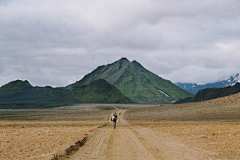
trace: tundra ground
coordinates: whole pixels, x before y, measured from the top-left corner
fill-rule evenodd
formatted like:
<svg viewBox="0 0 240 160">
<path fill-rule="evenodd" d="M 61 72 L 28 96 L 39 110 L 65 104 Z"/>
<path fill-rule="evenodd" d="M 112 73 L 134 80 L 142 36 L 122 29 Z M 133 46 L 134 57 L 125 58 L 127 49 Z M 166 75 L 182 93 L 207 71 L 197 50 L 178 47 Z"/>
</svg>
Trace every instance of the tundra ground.
<svg viewBox="0 0 240 160">
<path fill-rule="evenodd" d="M 238 101 L 238 94 L 234 97 L 230 96 L 226 98 L 202 102 L 177 105 L 159 105 L 155 106 L 143 105 L 121 105 L 117 104 L 101 105 L 93 104 L 54 108 L 55 109 L 23 110 L 1 110 L 0 133 L 0 159 L 55 159 L 86 159 L 90 158 L 105 159 L 111 159 L 112 156 L 116 159 L 209 159 L 240 159 L 240 104 Z M 114 130 L 109 119 L 110 114 L 114 112 L 122 113 L 119 117 L 117 124 L 117 128 Z M 75 150 L 75 145 L 83 141 L 85 140 L 84 144 Z"/>
</svg>

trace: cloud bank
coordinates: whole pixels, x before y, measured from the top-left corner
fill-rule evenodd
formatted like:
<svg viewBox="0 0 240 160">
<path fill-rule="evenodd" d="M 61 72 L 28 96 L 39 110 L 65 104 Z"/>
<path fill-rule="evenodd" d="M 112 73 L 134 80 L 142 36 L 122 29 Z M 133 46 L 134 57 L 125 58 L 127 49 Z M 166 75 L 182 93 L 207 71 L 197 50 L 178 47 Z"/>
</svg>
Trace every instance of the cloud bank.
<svg viewBox="0 0 240 160">
<path fill-rule="evenodd" d="M 16 79 L 28 79 L 33 85 L 46 86 L 44 85 L 59 86 L 64 86 L 79 80 L 86 74 L 90 72 L 98 66 L 111 63 L 123 57 L 127 57 L 130 60 L 136 60 L 149 70 L 160 76 L 173 82 L 188 82 L 205 83 L 217 81 L 232 74 L 240 72 L 240 65 L 239 61 L 240 57 L 240 1 L 234 0 L 217 0 L 199 1 L 183 0 L 185 1 L 165 0 L 134 0 L 130 2 L 125 0 L 118 1 L 102 0 L 104 1 L 90 0 L 84 0 L 80 1 L 72 0 L 67 1 L 59 0 L 44 0 L 40 1 L 23 0 L 19 1 L 13 0 L 0 0 L 0 76 L 0 85 Z"/>
</svg>

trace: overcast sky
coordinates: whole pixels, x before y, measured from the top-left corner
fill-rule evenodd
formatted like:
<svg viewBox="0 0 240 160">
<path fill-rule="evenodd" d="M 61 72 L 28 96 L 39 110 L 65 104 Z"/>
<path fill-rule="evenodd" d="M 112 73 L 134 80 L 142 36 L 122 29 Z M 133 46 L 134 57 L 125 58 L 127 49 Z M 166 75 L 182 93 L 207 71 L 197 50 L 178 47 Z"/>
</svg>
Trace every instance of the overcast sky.
<svg viewBox="0 0 240 160">
<path fill-rule="evenodd" d="M 65 86 L 79 80 L 98 66 L 112 63 L 122 57 L 127 57 L 130 61 L 136 60 L 149 70 L 163 78 L 176 82 L 186 82 L 205 83 L 214 82 L 240 72 L 240 0 L 203 0 L 199 1 L 187 0 L 89 0 L 0 0 L 0 86 L 17 79 L 27 80 L 34 86 Z"/>
</svg>

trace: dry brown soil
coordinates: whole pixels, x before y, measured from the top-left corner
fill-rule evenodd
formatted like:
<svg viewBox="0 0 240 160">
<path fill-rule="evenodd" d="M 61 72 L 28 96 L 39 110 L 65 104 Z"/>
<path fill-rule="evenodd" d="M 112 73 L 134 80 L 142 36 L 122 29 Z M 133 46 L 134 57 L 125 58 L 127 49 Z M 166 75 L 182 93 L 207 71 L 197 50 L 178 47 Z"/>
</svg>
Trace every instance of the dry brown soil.
<svg viewBox="0 0 240 160">
<path fill-rule="evenodd" d="M 49 160 L 53 158 L 55 154 L 60 155 L 65 154 L 64 150 L 72 146 L 76 142 L 88 136 L 96 131 L 100 127 L 106 123 L 110 114 L 115 111 L 115 107 L 110 107 L 106 106 L 98 107 L 98 105 L 85 105 L 66 107 L 62 107 L 51 109 L 20 110 L 0 110 L 0 159 L 13 160 L 27 159 L 38 160 Z"/>
<path fill-rule="evenodd" d="M 190 148 L 194 148 L 200 151 L 206 152 L 206 151 L 214 153 L 217 155 L 218 159 L 240 159 L 240 122 L 211 122 L 197 121 L 193 122 L 185 121 L 178 121 L 176 122 L 136 122 L 130 123 L 134 126 L 139 126 L 145 129 L 148 129 L 155 132 L 156 136 L 158 134 L 167 139 L 168 140 L 178 141 L 178 143 L 183 144 L 190 147 Z"/>
<path fill-rule="evenodd" d="M 64 122 L 37 122 L 15 121 L 17 122 L 9 121 L 0 121 L 0 159 L 16 159 L 14 160 L 23 159 L 51 159 L 54 154 L 63 154 L 58 152 L 63 150 L 67 148 L 85 136 L 90 133 L 90 131 L 102 125 L 105 122 L 93 121 L 90 122 L 88 121 L 80 122 L 82 121 Z"/>
<path fill-rule="evenodd" d="M 177 160 L 183 160 L 187 159 L 192 160 L 221 159 L 225 158 L 214 152 L 208 150 L 197 148 L 193 146 L 188 145 L 180 140 L 176 139 L 173 135 L 167 135 L 160 131 L 159 130 L 159 124 L 154 124 L 150 126 L 145 126 L 146 123 L 130 124 L 121 117 L 123 116 L 119 116 L 118 124 L 115 130 L 110 124 L 103 128 L 99 130 L 87 141 L 85 145 L 69 158 L 70 160 L 89 159 L 100 159 L 104 160 L 111 159 L 144 159 L 152 159 Z M 144 127 L 140 126 L 143 125 Z"/>
<path fill-rule="evenodd" d="M 30 110 L 12 111 L 2 110 L 0 120 L 0 152 L 1 154 L 0 159 L 54 159 L 73 159 L 167 159 L 180 159 L 187 159 L 191 160 L 198 159 L 240 159 L 240 98 L 239 94 L 218 99 L 204 102 L 175 105 L 151 106 L 137 105 L 109 105 L 97 107 L 85 106 L 62 107 L 51 110 Z M 75 142 L 80 142 L 86 137 L 86 142 L 74 154 L 66 155 L 66 151 L 73 146 Z M 123 113 L 119 116 L 116 129 L 113 129 L 112 124 L 109 119 L 110 114 L 115 111 Z M 60 156 L 65 154 L 65 157 Z"/>
</svg>

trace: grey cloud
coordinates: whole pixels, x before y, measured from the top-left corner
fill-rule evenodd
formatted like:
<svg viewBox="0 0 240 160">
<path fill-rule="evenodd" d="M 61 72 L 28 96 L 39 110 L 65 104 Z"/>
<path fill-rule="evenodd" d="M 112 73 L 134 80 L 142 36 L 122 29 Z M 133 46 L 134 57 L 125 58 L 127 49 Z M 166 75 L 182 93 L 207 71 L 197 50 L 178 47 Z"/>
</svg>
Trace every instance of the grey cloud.
<svg viewBox="0 0 240 160">
<path fill-rule="evenodd" d="M 151 71 L 163 77 L 172 81 L 197 82 L 203 83 L 216 80 L 223 75 L 229 75 L 240 71 L 240 66 L 238 62 L 239 57 L 240 11 L 240 1 L 226 0 L 193 1 L 189 0 L 181 1 L 170 0 L 150 1 L 143 0 L 135 1 L 110 1 L 106 0 L 100 1 L 95 0 L 85 1 L 76 1 L 72 0 L 68 1 L 59 0 L 49 1 L 44 0 L 40 2 L 28 0 L 20 1 L 0 1 L 0 40 L 1 72 L 0 85 L 15 79 L 27 79 L 35 85 L 44 85 L 63 86 L 76 81 L 86 74 L 90 72 L 98 66 L 110 63 L 123 57 L 138 61 Z"/>
</svg>

